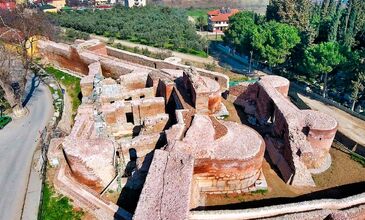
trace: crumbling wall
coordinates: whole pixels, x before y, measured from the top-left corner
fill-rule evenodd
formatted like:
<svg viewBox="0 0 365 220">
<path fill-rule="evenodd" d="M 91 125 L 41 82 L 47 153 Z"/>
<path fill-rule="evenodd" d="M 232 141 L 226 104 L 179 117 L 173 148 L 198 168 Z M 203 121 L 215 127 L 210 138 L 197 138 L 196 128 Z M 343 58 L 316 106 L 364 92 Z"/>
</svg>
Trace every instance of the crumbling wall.
<svg viewBox="0 0 365 220">
<path fill-rule="evenodd" d="M 195 108 L 196 112 L 201 113 L 206 113 L 210 114 L 214 113 L 220 109 L 221 105 L 221 92 L 219 84 L 215 81 L 209 78 L 201 76 L 195 69 L 186 69 L 183 74 L 183 80 L 186 91 L 191 100 L 191 102 Z"/>
<path fill-rule="evenodd" d="M 100 44 L 94 45 L 87 48 L 87 50 L 88 50 L 101 55 L 108 55 L 107 50 L 105 44 L 101 43 Z"/>
<path fill-rule="evenodd" d="M 190 67 L 182 64 L 170 63 L 166 61 L 151 58 L 141 55 L 125 51 L 110 47 L 107 47 L 108 55 L 119 58 L 120 59 L 128 61 L 132 63 L 140 64 L 146 66 L 157 69 L 169 69 L 184 70 Z M 207 70 L 199 68 L 196 68 L 197 72 L 203 76 L 210 78 L 218 82 L 221 87 L 221 90 L 224 91 L 228 89 L 229 87 L 229 78 L 225 75 L 220 73 Z"/>
<path fill-rule="evenodd" d="M 337 219 L 335 218 L 325 218 L 328 217 L 335 216 L 334 214 L 338 212 L 342 214 L 339 219 L 363 219 L 365 212 L 365 192 L 357 195 L 341 199 L 320 199 L 286 204 L 269 206 L 254 208 L 235 210 L 223 210 L 201 211 L 191 211 L 190 214 L 189 219 L 200 220 L 217 220 L 240 219 L 255 219 L 259 218 L 282 219 Z"/>
<path fill-rule="evenodd" d="M 110 140 L 96 137 L 94 131 L 94 122 L 92 118 L 80 111 L 75 119 L 75 124 L 72 129 L 71 134 L 65 138 L 62 144 L 65 157 L 73 176 L 81 183 L 82 183 L 97 191 L 101 190 L 108 185 L 115 175 L 113 159 L 115 151 L 114 147 L 114 143 Z M 89 110 L 83 109 L 84 112 Z"/>
<path fill-rule="evenodd" d="M 74 47 L 64 44 L 47 41 L 38 41 L 38 48 L 40 49 L 41 55 L 43 62 L 50 63 L 53 65 L 76 72 L 78 72 L 86 75 L 88 72 L 88 66 L 83 63 L 77 51 Z"/>
<path fill-rule="evenodd" d="M 97 62 L 90 64 L 88 67 L 89 71 L 87 76 L 83 77 L 80 82 L 81 91 L 83 96 L 84 97 L 88 97 L 92 95 L 94 88 L 94 79 L 96 75 L 102 75 L 102 71 L 101 66 L 99 62 Z"/>
<path fill-rule="evenodd" d="M 272 135 L 265 137 L 269 154 L 272 160 L 278 167 L 283 177 L 286 182 L 295 185 L 315 185 L 308 169 L 316 169 L 323 170 L 323 167 L 329 167 L 328 163 L 329 151 L 337 129 L 337 123 L 335 119 L 330 116 L 311 110 L 300 111 L 287 97 L 290 82 L 285 78 L 277 76 L 264 76 L 254 85 L 247 85 L 236 89 L 232 89 L 233 94 L 230 99 L 234 99 L 235 103 L 241 104 L 245 109 L 246 113 L 254 114 L 259 124 L 264 125 L 271 124 L 272 131 Z"/>
<path fill-rule="evenodd" d="M 151 165 L 141 194 L 138 203 L 133 219 L 138 220 L 142 220 L 149 219 L 153 220 L 166 219 L 188 219 L 189 217 L 190 203 L 194 162 L 193 157 L 182 153 L 162 151 L 157 149 L 154 153 L 154 157 Z"/>
</svg>

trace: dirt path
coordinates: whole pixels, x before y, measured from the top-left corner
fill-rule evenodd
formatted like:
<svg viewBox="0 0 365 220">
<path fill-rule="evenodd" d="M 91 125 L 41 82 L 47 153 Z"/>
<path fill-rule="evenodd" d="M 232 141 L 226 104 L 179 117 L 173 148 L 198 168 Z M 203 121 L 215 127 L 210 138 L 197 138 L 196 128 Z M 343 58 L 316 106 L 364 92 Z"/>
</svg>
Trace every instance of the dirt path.
<svg viewBox="0 0 365 220">
<path fill-rule="evenodd" d="M 339 109 L 329 105 L 327 105 L 321 102 L 302 95 L 298 94 L 299 98 L 304 102 L 311 108 L 322 112 L 332 116 L 339 122 L 339 131 L 348 137 L 360 144 L 364 146 L 365 146 L 365 121 L 364 121 L 353 116 Z"/>
<path fill-rule="evenodd" d="M 215 61 L 214 60 L 212 57 L 205 58 L 188 54 L 178 52 L 174 51 L 171 51 L 173 55 L 173 56 L 178 57 L 186 61 L 198 62 L 200 63 L 209 64 Z M 123 40 L 114 40 L 114 43 L 119 43 L 124 46 L 132 48 L 137 47 L 141 49 L 147 49 L 152 52 L 154 53 L 158 53 L 162 51 L 163 50 L 168 50 L 166 49 L 162 49 L 154 47 L 144 45 Z M 106 42 L 110 39 L 105 37 L 96 35 L 91 35 L 89 36 L 93 39 L 98 39 L 101 41 Z"/>
</svg>

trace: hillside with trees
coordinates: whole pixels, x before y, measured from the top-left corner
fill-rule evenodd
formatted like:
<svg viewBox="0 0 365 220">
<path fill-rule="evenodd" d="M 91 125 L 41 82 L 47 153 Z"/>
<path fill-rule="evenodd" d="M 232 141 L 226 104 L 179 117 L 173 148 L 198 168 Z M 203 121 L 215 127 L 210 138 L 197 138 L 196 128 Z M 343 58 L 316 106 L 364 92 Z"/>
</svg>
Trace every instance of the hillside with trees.
<svg viewBox="0 0 365 220">
<path fill-rule="evenodd" d="M 242 54 L 248 56 L 252 55 L 256 61 L 271 68 L 274 73 L 280 74 L 297 81 L 305 86 L 308 86 L 325 97 L 327 96 L 346 105 L 354 110 L 360 100 L 364 101 L 365 71 L 365 0 L 350 0 L 346 1 L 336 0 L 325 0 L 319 3 L 309 0 L 272 0 L 268 6 L 266 16 L 260 16 L 251 12 L 242 12 L 230 18 L 230 27 L 225 33 L 224 42 Z"/>
<path fill-rule="evenodd" d="M 206 56 L 205 51 L 208 43 L 202 38 L 196 34 L 196 30 L 193 24 L 189 22 L 186 13 L 185 9 L 180 9 L 152 6 L 138 8 L 125 8 L 117 7 L 110 10 L 89 10 L 62 12 L 51 16 L 62 27 L 72 28 L 81 31 L 118 39 L 126 40 L 156 47 L 170 49 L 202 56 Z"/>
</svg>

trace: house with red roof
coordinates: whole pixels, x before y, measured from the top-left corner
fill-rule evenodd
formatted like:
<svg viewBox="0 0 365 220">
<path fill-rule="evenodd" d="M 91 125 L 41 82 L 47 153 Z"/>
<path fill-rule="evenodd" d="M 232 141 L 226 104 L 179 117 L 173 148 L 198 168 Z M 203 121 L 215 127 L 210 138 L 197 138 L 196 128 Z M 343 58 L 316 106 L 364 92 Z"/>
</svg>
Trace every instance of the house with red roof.
<svg viewBox="0 0 365 220">
<path fill-rule="evenodd" d="M 239 12 L 239 10 L 237 9 L 224 8 L 220 9 L 214 10 L 208 12 L 208 29 L 213 32 L 222 32 L 228 27 L 229 23 L 229 17 Z"/>
<path fill-rule="evenodd" d="M 14 10 L 16 7 L 16 1 L 14 0 L 0 0 L 0 10 Z"/>
</svg>

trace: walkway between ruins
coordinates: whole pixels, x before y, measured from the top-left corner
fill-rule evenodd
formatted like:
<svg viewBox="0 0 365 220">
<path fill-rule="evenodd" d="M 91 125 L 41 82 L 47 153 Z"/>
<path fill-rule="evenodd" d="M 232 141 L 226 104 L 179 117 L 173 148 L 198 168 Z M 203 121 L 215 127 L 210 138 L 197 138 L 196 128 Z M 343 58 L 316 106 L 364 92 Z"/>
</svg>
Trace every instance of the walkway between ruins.
<svg viewBox="0 0 365 220">
<path fill-rule="evenodd" d="M 40 84 L 34 91 L 27 105 L 29 112 L 25 117 L 15 120 L 4 129 L 0 131 L 0 189 L 0 219 L 20 219 L 22 214 L 24 201 L 26 192 L 33 154 L 36 148 L 40 134 L 52 115 L 53 111 L 52 98 L 48 89 L 45 85 Z M 31 195 L 34 199 L 34 203 L 39 203 L 39 195 Z M 38 209 L 33 211 L 36 218 Z M 31 218 L 23 218 L 27 219 Z"/>
<path fill-rule="evenodd" d="M 333 116 L 339 123 L 339 131 L 348 137 L 360 144 L 365 146 L 365 121 L 364 121 L 349 114 L 333 106 L 327 105 L 319 101 L 315 100 L 303 95 L 298 93 L 299 98 L 303 100 L 309 107 L 315 110 L 318 110 L 329 115 Z"/>
<path fill-rule="evenodd" d="M 173 56 L 176 57 L 180 58 L 186 61 L 198 62 L 200 63 L 209 64 L 213 62 L 214 62 L 214 58 L 209 56 L 208 58 L 205 58 L 193 55 L 183 53 L 174 51 L 171 51 Z M 144 45 L 123 40 L 114 40 L 114 43 L 119 43 L 124 46 L 128 47 L 133 48 L 137 47 L 141 49 L 147 49 L 152 52 L 155 53 L 159 53 L 164 50 L 167 50 L 154 47 Z M 99 40 L 104 42 L 108 42 L 109 38 L 108 38 L 101 36 L 91 34 L 90 37 L 93 39 L 99 39 Z"/>
</svg>

